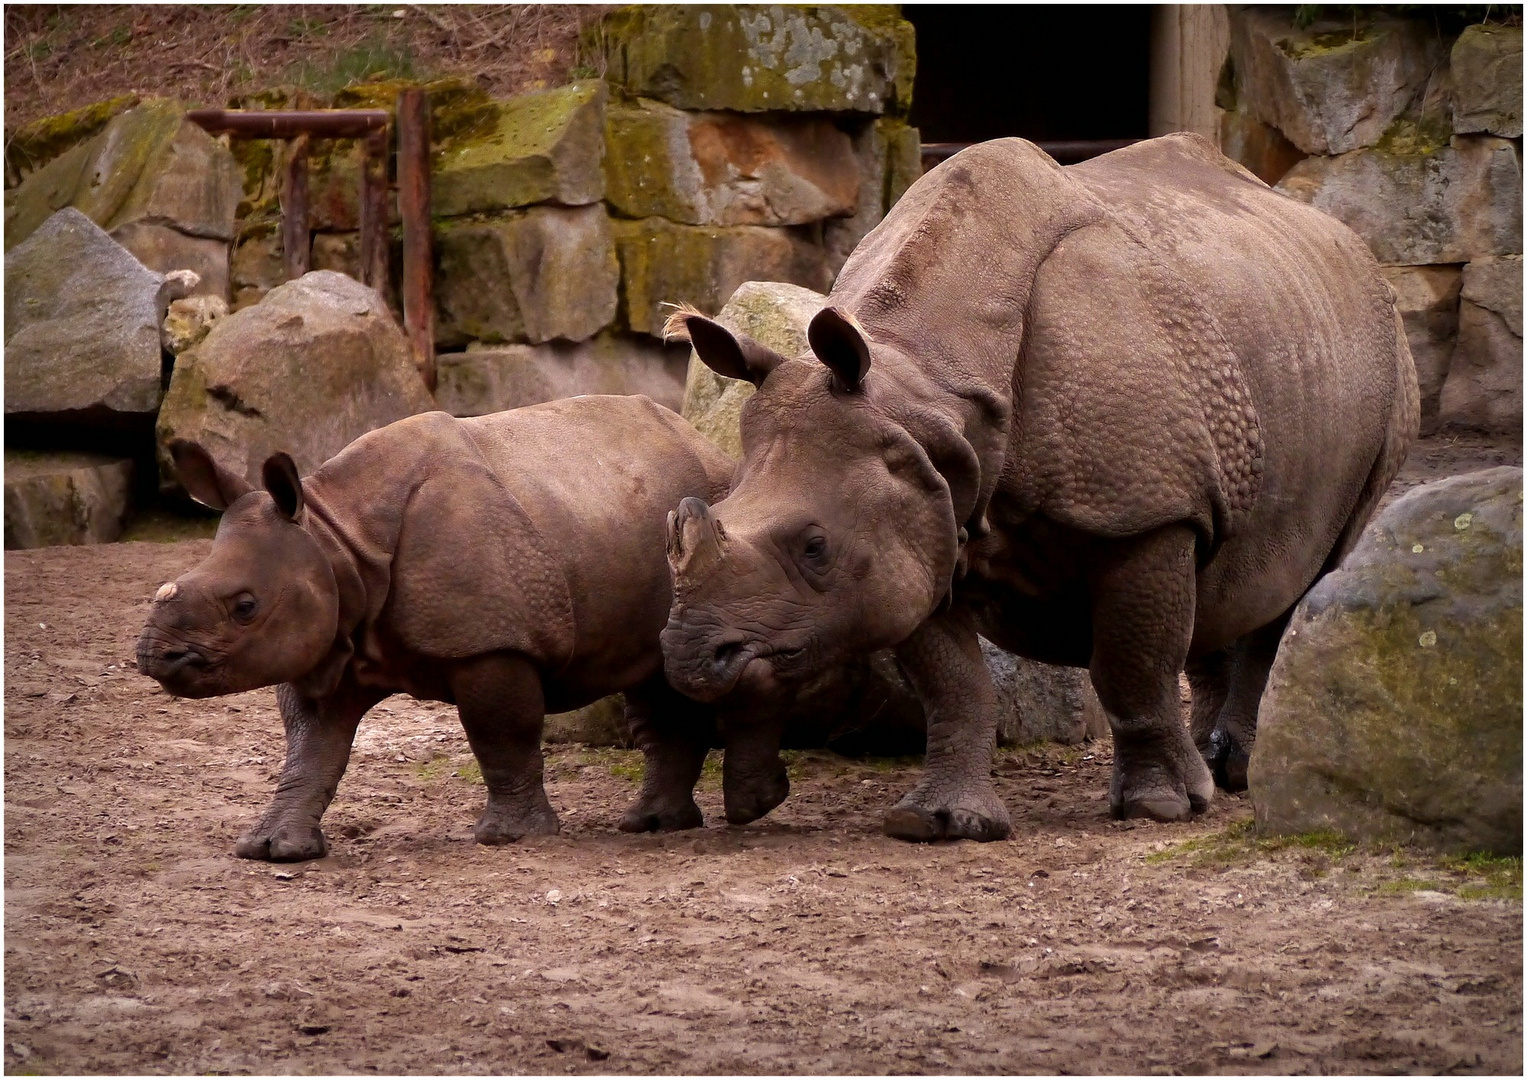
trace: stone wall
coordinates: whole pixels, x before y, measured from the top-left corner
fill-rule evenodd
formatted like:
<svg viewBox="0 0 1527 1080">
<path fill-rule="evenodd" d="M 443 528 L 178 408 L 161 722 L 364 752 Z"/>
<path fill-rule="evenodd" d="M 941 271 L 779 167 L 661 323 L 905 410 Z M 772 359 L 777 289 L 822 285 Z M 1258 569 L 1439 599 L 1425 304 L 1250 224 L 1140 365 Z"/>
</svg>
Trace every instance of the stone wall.
<svg viewBox="0 0 1527 1080">
<path fill-rule="evenodd" d="M 889 8 L 716 6 L 618 8 L 592 29 L 584 45 L 607 75 L 496 102 L 459 80 L 432 83 L 436 331 L 441 405 L 460 415 L 483 413 L 574 393 L 644 393 L 678 410 L 688 349 L 665 347 L 659 333 L 669 305 L 683 301 L 714 314 L 743 280 L 779 280 L 825 291 L 853 247 L 919 173 L 918 133 L 905 122 L 915 61 L 911 27 Z M 284 149 L 277 143 L 234 144 L 244 168 L 245 199 L 231 265 L 234 308 L 254 303 L 280 279 L 278 183 Z M 322 143 L 312 163 L 313 267 L 357 273 L 357 150 L 349 143 Z M 332 103 L 338 107 L 391 107 L 404 83 L 351 86 Z M 276 91 L 237 104 L 247 108 L 310 107 L 299 95 Z"/>
<path fill-rule="evenodd" d="M 1519 432 L 1522 421 L 1521 244 L 1522 27 L 1478 24 L 1447 32 L 1438 19 L 1393 14 L 1377 9 L 1297 28 L 1294 8 L 1231 8 L 1229 57 L 1220 81 L 1221 147 L 1265 181 L 1345 222 L 1368 242 L 1395 292 L 1421 385 L 1423 434 L 1446 425 L 1502 433 Z"/>
</svg>

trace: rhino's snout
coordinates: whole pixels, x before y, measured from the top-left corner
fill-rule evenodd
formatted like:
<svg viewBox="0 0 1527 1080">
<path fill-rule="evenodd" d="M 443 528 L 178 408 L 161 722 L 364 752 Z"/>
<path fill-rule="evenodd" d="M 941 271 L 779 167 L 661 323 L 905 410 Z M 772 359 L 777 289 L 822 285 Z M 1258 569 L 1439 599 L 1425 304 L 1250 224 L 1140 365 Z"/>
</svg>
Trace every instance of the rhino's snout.
<svg viewBox="0 0 1527 1080">
<path fill-rule="evenodd" d="M 744 670 L 756 655 L 757 647 L 739 639 L 708 641 L 699 638 L 675 618 L 670 620 L 662 635 L 666 672 L 671 683 L 692 698 L 704 702 L 717 700 L 735 688 Z"/>
<path fill-rule="evenodd" d="M 154 679 L 172 693 L 185 697 L 206 696 L 196 690 L 211 665 L 211 661 L 206 653 L 186 643 L 156 632 L 154 627 L 150 625 L 139 639 L 137 646 L 137 668 L 139 673 Z"/>
</svg>

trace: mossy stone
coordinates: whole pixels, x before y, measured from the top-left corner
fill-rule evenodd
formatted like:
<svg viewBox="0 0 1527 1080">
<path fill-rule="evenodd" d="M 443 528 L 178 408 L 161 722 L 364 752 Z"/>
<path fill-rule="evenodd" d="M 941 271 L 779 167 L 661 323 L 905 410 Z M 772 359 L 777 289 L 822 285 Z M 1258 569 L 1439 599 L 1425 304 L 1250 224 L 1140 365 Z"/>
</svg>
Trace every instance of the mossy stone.
<svg viewBox="0 0 1527 1080">
<path fill-rule="evenodd" d="M 24 125 L 7 139 L 5 154 L 8 186 L 14 186 L 48 162 L 96 133 L 116 116 L 138 104 L 140 97 L 135 93 L 128 93 L 100 102 L 93 103 L 60 115 L 43 118 Z"/>
<path fill-rule="evenodd" d="M 1522 838 L 1522 469 L 1502 467 L 1422 485 L 1394 502 L 1371 524 L 1343 567 L 1319 581 L 1295 611 L 1278 653 L 1261 707 L 1249 779 L 1259 832 L 1284 835 L 1329 829 L 1354 838 L 1417 843 L 1445 850 L 1520 854 Z"/>
<path fill-rule="evenodd" d="M 467 125 L 444 143 L 435 156 L 432 213 L 439 218 L 523 207 L 548 201 L 575 207 L 596 202 L 604 197 L 604 110 L 608 92 L 603 81 L 592 80 L 516 97 L 497 104 L 491 127 Z"/>
<path fill-rule="evenodd" d="M 910 105 L 915 65 L 915 36 L 912 27 L 891 6 L 635 5 L 613 11 L 585 35 L 590 49 L 603 49 L 609 79 L 630 96 L 654 98 L 683 109 L 758 112 L 786 110 L 905 114 Z"/>
<path fill-rule="evenodd" d="M 1454 44 L 1451 54 L 1451 68 L 1454 85 L 1454 129 L 1459 132 L 1486 132 L 1508 138 L 1520 138 L 1522 134 L 1523 70 L 1523 30 L 1521 26 L 1481 25 L 1467 27 Z"/>
<path fill-rule="evenodd" d="M 612 221 L 621 270 L 622 308 L 629 329 L 657 336 L 673 304 L 688 303 L 707 313 L 717 312 L 742 282 L 753 280 L 788 282 L 825 293 L 831 281 L 824 249 L 798 229 L 751 226 L 724 227 L 679 225 L 655 216 L 637 221 Z"/>
<path fill-rule="evenodd" d="M 826 301 L 824 294 L 786 283 L 767 281 L 748 281 L 739 286 L 715 318 L 734 333 L 743 333 L 784 356 L 792 358 L 808 353 L 807 329 L 809 322 Z M 718 375 L 692 354 L 689 363 L 681 414 L 706 438 L 734 459 L 741 456 L 739 421 L 742 405 L 756 390 L 750 382 Z"/>
</svg>

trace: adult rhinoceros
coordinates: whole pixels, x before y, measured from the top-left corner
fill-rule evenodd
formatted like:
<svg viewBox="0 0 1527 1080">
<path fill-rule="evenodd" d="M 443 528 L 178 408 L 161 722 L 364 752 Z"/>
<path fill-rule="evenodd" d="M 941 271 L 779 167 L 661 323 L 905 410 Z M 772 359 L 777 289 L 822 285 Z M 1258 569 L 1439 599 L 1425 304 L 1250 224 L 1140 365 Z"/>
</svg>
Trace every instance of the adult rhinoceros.
<svg viewBox="0 0 1527 1080">
<path fill-rule="evenodd" d="M 697 699 L 786 685 L 852 655 L 893 645 L 930 719 L 923 779 L 885 817 L 885 832 L 906 839 L 1005 837 L 1010 820 L 989 779 L 995 703 L 976 633 L 1034 660 L 1088 667 L 1114 733 L 1113 814 L 1177 821 L 1207 806 L 1216 783 L 1243 788 L 1259 699 L 1291 607 L 1348 552 L 1406 455 L 1419 415 L 1416 376 L 1391 293 L 1361 239 L 1337 221 L 1274 192 L 1195 135 L 1169 135 L 1064 170 L 1029 142 L 1009 138 L 970 147 L 922 177 L 852 255 L 807 336 L 816 360 L 783 357 L 687 309 L 671 320 L 713 370 L 759 386 L 742 413 L 743 458 L 730 495 L 714 507 L 689 497 L 668 521 L 676 598 L 662 639 L 670 681 Z M 767 730 L 729 735 L 728 805 L 737 821 L 766 812 L 785 795 Z M 1181 722 L 1176 678 L 1186 665 L 1194 694 L 1192 733 Z"/>
</svg>

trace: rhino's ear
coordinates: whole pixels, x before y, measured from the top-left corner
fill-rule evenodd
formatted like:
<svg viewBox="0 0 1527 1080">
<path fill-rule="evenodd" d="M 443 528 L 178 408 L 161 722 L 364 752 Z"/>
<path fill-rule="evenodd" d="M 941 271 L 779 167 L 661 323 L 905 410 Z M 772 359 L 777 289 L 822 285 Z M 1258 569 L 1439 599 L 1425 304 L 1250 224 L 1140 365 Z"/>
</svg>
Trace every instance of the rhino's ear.
<svg viewBox="0 0 1527 1080">
<path fill-rule="evenodd" d="M 808 340 L 813 352 L 834 374 L 840 386 L 849 391 L 856 391 L 869 371 L 871 360 L 868 338 L 851 314 L 830 305 L 818 311 L 808 326 Z"/>
<path fill-rule="evenodd" d="M 272 497 L 278 509 L 287 519 L 295 521 L 304 506 L 301 482 L 296 465 L 290 455 L 284 452 L 277 452 L 269 457 L 262 467 L 262 480 L 265 488 Z"/>
<path fill-rule="evenodd" d="M 195 501 L 221 512 L 243 495 L 253 490 L 253 486 L 242 477 L 220 466 L 200 445 L 185 439 L 175 439 L 168 445 L 177 478 Z"/>
<path fill-rule="evenodd" d="M 664 339 L 688 340 L 703 363 L 724 377 L 749 381 L 758 387 L 785 358 L 744 334 L 736 334 L 690 307 L 681 306 L 665 321 Z"/>
</svg>

